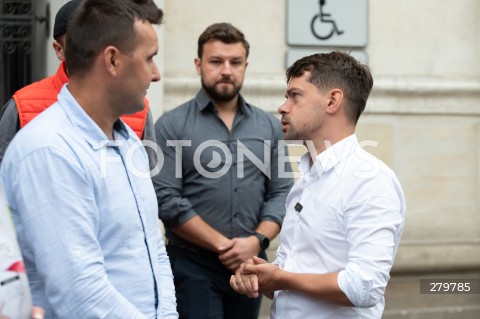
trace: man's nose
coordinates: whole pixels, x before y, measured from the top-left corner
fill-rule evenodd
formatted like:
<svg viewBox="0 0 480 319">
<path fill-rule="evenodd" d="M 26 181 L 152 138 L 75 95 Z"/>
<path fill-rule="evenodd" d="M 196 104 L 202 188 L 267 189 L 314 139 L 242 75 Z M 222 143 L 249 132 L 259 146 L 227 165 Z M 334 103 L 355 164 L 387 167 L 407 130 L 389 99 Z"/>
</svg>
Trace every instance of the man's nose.
<svg viewBox="0 0 480 319">
<path fill-rule="evenodd" d="M 231 64 L 227 61 L 222 64 L 222 74 L 229 74 L 233 73 L 231 71 Z"/>
<path fill-rule="evenodd" d="M 159 70 L 157 66 L 155 65 L 154 69 L 152 73 L 152 80 L 150 81 L 154 82 L 157 82 L 161 80 L 161 75 Z"/>
<path fill-rule="evenodd" d="M 277 112 L 282 115 L 284 115 L 286 112 L 286 105 L 287 101 L 286 100 L 283 104 L 278 107 Z"/>
</svg>

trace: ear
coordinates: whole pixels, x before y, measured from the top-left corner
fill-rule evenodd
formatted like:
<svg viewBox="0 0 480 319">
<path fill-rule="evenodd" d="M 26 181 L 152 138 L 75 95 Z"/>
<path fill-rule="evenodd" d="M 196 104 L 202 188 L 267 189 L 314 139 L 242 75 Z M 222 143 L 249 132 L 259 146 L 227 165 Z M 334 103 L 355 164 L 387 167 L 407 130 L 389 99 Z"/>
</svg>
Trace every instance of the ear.
<svg viewBox="0 0 480 319">
<path fill-rule="evenodd" d="M 58 42 L 57 41 L 53 41 L 52 45 L 56 55 L 59 60 L 62 61 L 65 59 L 64 49 L 62 45 Z"/>
<path fill-rule="evenodd" d="M 197 75 L 201 75 L 201 59 L 197 57 L 197 58 L 194 59 L 194 63 L 196 68 Z"/>
<path fill-rule="evenodd" d="M 121 64 L 120 61 L 121 56 L 119 51 L 116 47 L 112 46 L 107 46 L 103 51 L 103 60 L 105 68 L 109 74 L 113 76 L 117 76 L 120 69 Z"/>
<path fill-rule="evenodd" d="M 343 104 L 343 97 L 344 99 L 343 93 L 344 92 L 339 89 L 333 89 L 328 92 L 327 97 L 328 95 L 328 102 L 326 110 L 327 113 L 332 114 L 336 113 L 340 108 Z"/>
</svg>

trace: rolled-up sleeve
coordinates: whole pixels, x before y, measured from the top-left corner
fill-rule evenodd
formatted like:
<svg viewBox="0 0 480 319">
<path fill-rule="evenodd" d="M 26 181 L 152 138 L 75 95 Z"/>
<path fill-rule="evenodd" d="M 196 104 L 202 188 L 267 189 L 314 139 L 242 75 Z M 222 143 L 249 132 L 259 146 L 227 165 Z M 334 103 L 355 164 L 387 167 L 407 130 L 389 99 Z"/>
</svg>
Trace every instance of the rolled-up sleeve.
<svg viewBox="0 0 480 319">
<path fill-rule="evenodd" d="M 174 121 L 169 121 L 167 114 L 159 118 L 155 124 L 155 133 L 157 141 L 163 155 L 163 164 L 159 172 L 152 177 L 153 182 L 157 196 L 159 217 L 167 228 L 172 228 L 185 222 L 197 214 L 193 207 L 192 203 L 186 198 L 182 196 L 183 182 L 183 177 L 180 169 L 180 176 L 176 176 L 176 158 L 177 154 L 175 146 L 168 146 L 166 141 L 177 141 L 178 137 L 175 133 L 173 125 Z"/>
<path fill-rule="evenodd" d="M 264 197 L 265 199 L 261 209 L 260 221 L 273 221 L 280 225 L 282 224 L 285 213 L 285 204 L 286 198 L 292 186 L 293 182 L 289 174 L 291 171 L 291 167 L 289 161 L 283 161 L 283 157 L 288 157 L 288 151 L 283 143 L 278 142 L 284 140 L 279 121 L 273 121 L 272 119 L 271 124 L 273 133 L 271 134 L 274 138 L 271 144 L 271 177 L 266 180 L 266 193 Z M 285 167 L 280 167 L 281 163 L 285 163 Z"/>
<path fill-rule="evenodd" d="M 367 180 L 364 187 L 358 187 L 354 197 L 362 200 L 353 200 L 345 216 L 345 223 L 347 240 L 350 247 L 348 255 L 348 263 L 338 276 L 338 284 L 340 288 L 354 305 L 361 308 L 372 307 L 382 300 L 390 275 L 389 275 L 399 243 L 404 217 L 404 209 L 401 195 L 395 192 L 393 185 L 380 179 L 379 184 L 371 188 Z"/>
</svg>

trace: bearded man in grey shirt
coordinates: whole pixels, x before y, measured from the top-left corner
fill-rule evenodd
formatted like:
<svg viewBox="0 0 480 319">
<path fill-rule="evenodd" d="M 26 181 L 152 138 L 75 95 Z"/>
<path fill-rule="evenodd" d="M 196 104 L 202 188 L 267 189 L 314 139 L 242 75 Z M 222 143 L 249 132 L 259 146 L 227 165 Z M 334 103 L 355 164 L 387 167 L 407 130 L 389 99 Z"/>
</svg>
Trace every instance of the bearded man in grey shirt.
<svg viewBox="0 0 480 319">
<path fill-rule="evenodd" d="M 229 278 L 242 262 L 257 255 L 264 256 L 270 240 L 278 234 L 285 212 L 285 201 L 293 180 L 281 176 L 283 172 L 290 173 L 290 165 L 286 163 L 279 165 L 279 158 L 285 150 L 280 122 L 277 118 L 250 104 L 239 94 L 248 62 L 249 45 L 240 31 L 229 23 L 219 23 L 210 26 L 201 34 L 198 43 L 198 56 L 195 60 L 197 72 L 201 77 L 202 88 L 193 99 L 160 117 L 155 126 L 157 141 L 164 154 L 164 164 L 159 174 L 153 177 L 159 203 L 159 216 L 166 227 L 167 249 L 172 264 L 177 300 L 177 309 L 181 318 L 238 318 L 245 319 L 258 317 L 260 301 L 236 294 L 229 285 Z"/>
</svg>

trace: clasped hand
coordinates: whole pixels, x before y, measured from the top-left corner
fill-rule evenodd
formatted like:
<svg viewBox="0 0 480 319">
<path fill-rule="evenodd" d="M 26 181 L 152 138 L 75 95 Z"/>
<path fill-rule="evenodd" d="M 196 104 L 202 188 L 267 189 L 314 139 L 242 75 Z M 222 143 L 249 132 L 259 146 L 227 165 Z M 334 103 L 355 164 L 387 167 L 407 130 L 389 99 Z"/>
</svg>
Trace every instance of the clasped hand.
<svg viewBox="0 0 480 319">
<path fill-rule="evenodd" d="M 258 239 L 253 236 L 249 236 L 251 237 L 235 238 L 229 240 L 228 244 L 223 246 L 219 250 L 219 259 L 225 267 L 234 273 L 242 263 L 251 258 L 259 253 L 259 248 Z"/>
<path fill-rule="evenodd" d="M 230 284 L 233 290 L 250 298 L 258 298 L 259 294 L 261 293 L 272 299 L 277 284 L 276 275 L 281 272 L 280 268 L 276 265 L 270 264 L 265 260 L 258 257 L 254 257 L 246 262 L 241 264 L 234 275 L 231 276 L 230 280 Z"/>
</svg>

